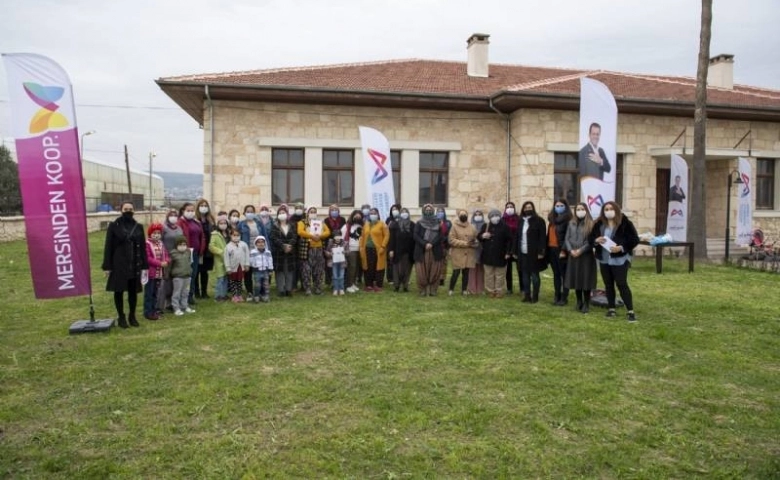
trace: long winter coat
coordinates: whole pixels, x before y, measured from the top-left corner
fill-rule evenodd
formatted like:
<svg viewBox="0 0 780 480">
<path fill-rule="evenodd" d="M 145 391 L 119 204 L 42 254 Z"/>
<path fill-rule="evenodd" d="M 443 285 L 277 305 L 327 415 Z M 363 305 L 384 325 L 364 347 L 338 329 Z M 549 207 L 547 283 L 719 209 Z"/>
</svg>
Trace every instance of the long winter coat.
<svg viewBox="0 0 780 480">
<path fill-rule="evenodd" d="M 504 267 L 508 261 L 506 257 L 511 255 L 513 249 L 512 244 L 512 235 L 508 226 L 501 220 L 496 226 L 489 222 L 484 224 L 478 235 L 478 240 L 482 243 L 481 263 L 485 265 L 496 267 Z M 490 232 L 490 238 L 485 238 L 484 234 Z"/>
<path fill-rule="evenodd" d="M 128 282 L 133 279 L 138 293 L 142 291 L 141 278 L 141 271 L 149 269 L 146 253 L 144 226 L 132 219 L 126 219 L 121 217 L 110 223 L 107 229 L 102 267 L 103 271 L 110 271 L 106 287 L 106 291 L 122 292 L 128 290 Z"/>
<path fill-rule="evenodd" d="M 475 243 L 477 235 L 475 227 L 470 222 L 462 222 L 458 219 L 453 222 L 449 233 L 448 240 L 450 248 L 450 258 L 453 269 L 467 269 L 474 268 L 476 264 L 476 247 Z"/>
<path fill-rule="evenodd" d="M 288 269 L 292 269 L 296 265 L 297 257 L 297 247 L 298 239 L 296 225 L 291 223 L 286 224 L 288 227 L 286 235 L 279 222 L 274 222 L 271 228 L 270 238 L 271 248 L 273 255 L 274 265 L 277 271 L 285 271 L 285 261 Z M 289 253 L 285 253 L 284 245 L 288 245 L 293 248 Z"/>
<path fill-rule="evenodd" d="M 388 226 L 384 222 L 378 221 L 373 223 L 367 221 L 363 227 L 363 231 L 360 240 L 360 254 L 362 266 L 364 270 L 368 269 L 368 260 L 366 250 L 368 237 L 370 236 L 377 253 L 377 270 L 382 270 L 386 269 L 387 263 L 386 253 L 390 238 L 390 234 Z"/>
</svg>

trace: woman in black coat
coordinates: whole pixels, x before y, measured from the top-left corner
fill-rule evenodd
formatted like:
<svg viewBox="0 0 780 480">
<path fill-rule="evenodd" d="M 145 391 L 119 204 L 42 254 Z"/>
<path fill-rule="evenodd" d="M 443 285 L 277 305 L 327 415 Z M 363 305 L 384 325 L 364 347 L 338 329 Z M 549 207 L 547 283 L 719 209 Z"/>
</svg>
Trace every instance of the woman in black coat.
<svg viewBox="0 0 780 480">
<path fill-rule="evenodd" d="M 532 303 L 538 302 L 540 286 L 540 260 L 545 259 L 546 235 L 546 224 L 543 218 L 536 212 L 534 202 L 526 201 L 523 205 L 520 212 L 521 218 L 515 240 L 515 253 L 520 264 L 523 291 L 524 297 L 522 301 Z"/>
<path fill-rule="evenodd" d="M 628 270 L 630 267 L 634 248 L 638 245 L 639 239 L 635 226 L 622 212 L 617 202 L 609 201 L 602 206 L 601 213 L 594 225 L 589 238 L 591 244 L 595 246 L 595 256 L 599 263 L 601 276 L 604 282 L 608 304 L 607 317 L 616 317 L 616 285 L 627 310 L 627 320 L 631 322 L 636 321 L 633 303 L 632 293 L 627 281 Z"/>
<path fill-rule="evenodd" d="M 488 215 L 488 221 L 481 227 L 476 239 L 482 244 L 480 262 L 484 268 L 484 287 L 488 295 L 492 298 L 502 298 L 506 272 L 506 266 L 512 254 L 512 235 L 508 226 L 504 222 L 498 209 L 491 209 Z"/>
<path fill-rule="evenodd" d="M 146 254 L 144 227 L 133 219 L 134 207 L 131 202 L 124 202 L 121 206 L 122 215 L 110 224 L 107 229 L 102 268 L 108 277 L 106 291 L 114 291 L 114 301 L 118 316 L 118 323 L 121 328 L 127 328 L 128 324 L 136 327 L 140 326 L 136 318 L 137 294 L 142 291 L 142 272 L 149 269 Z M 129 316 L 125 317 L 123 294 L 126 290 L 128 294 Z"/>
</svg>

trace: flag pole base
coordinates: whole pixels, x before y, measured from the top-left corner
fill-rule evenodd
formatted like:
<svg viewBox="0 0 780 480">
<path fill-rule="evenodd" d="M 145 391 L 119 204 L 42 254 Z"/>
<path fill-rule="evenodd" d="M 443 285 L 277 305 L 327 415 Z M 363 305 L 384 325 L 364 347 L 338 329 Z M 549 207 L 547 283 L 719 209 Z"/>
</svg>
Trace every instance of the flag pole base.
<svg viewBox="0 0 780 480">
<path fill-rule="evenodd" d="M 113 326 L 116 320 L 112 319 L 102 319 L 100 320 L 80 320 L 73 323 L 69 329 L 69 334 L 108 332 Z"/>
</svg>

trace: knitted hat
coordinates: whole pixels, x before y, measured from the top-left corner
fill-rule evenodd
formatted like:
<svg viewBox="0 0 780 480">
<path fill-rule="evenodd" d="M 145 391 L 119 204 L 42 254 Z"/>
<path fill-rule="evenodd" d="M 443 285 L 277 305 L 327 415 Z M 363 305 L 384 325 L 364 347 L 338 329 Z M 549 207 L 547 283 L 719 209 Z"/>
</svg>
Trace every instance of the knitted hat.
<svg viewBox="0 0 780 480">
<path fill-rule="evenodd" d="M 157 232 L 162 233 L 163 229 L 163 225 L 159 223 L 155 222 L 155 223 L 150 224 L 147 230 L 147 236 L 151 237 L 152 233 Z"/>
</svg>

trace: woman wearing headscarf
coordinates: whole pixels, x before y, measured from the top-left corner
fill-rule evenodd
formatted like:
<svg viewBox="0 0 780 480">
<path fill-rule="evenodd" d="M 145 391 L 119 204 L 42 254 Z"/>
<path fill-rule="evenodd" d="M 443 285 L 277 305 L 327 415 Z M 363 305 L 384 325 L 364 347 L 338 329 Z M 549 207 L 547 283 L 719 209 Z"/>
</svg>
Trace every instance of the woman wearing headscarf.
<svg viewBox="0 0 780 480">
<path fill-rule="evenodd" d="M 589 313 L 590 292 L 596 288 L 596 263 L 593 251 L 592 245 L 589 241 L 589 236 L 592 230 L 594 222 L 590 214 L 587 204 L 583 202 L 575 205 L 575 213 L 566 232 L 564 247 L 569 254 L 569 258 L 566 273 L 565 288 L 575 290 L 577 310 L 583 313 Z"/>
<path fill-rule="evenodd" d="M 317 295 L 322 295 L 323 280 L 326 261 L 325 262 L 324 251 L 325 242 L 330 236 L 330 231 L 324 221 L 319 218 L 317 214 L 317 208 L 312 206 L 307 211 L 306 217 L 297 224 L 297 233 L 299 238 L 306 240 L 306 258 L 301 270 L 303 286 L 306 295 L 312 295 L 312 283 L 313 285 L 313 293 Z"/>
<path fill-rule="evenodd" d="M 134 212 L 134 205 L 130 202 L 123 202 L 121 206 L 121 216 L 109 224 L 106 235 L 102 269 L 108 277 L 106 290 L 114 292 L 114 302 L 118 316 L 117 323 L 122 328 L 128 328 L 128 324 L 134 327 L 140 326 L 136 319 L 137 297 L 138 293 L 142 291 L 142 272 L 149 269 L 146 252 L 144 227 L 133 218 Z M 127 318 L 125 314 L 123 295 L 127 291 L 129 311 Z"/>
<path fill-rule="evenodd" d="M 401 207 L 398 218 L 390 222 L 389 226 L 390 234 L 390 243 L 388 247 L 388 255 L 392 265 L 394 290 L 397 292 L 402 288 L 404 292 L 408 292 L 415 242 L 413 232 L 415 223 L 410 218 L 409 209 Z"/>
<path fill-rule="evenodd" d="M 481 257 L 481 262 L 484 266 L 485 274 L 485 290 L 491 298 L 501 298 L 504 292 L 506 269 L 506 264 L 511 262 L 511 257 L 513 249 L 512 244 L 513 238 L 509 229 L 503 221 L 501 212 L 497 209 L 490 209 L 488 216 L 489 222 L 482 226 L 477 237 L 482 246 Z"/>
<path fill-rule="evenodd" d="M 422 210 L 423 216 L 415 225 L 413 232 L 415 244 L 414 259 L 417 282 L 421 296 L 432 296 L 436 295 L 443 269 L 444 256 L 444 237 L 440 220 L 435 215 L 434 207 L 430 204 L 425 204 Z"/>
<path fill-rule="evenodd" d="M 482 243 L 478 242 L 475 251 L 475 267 L 470 271 L 468 281 L 468 291 L 473 294 L 481 294 L 484 290 L 484 268 L 481 261 L 482 247 Z M 477 233 L 479 233 L 485 224 L 485 218 L 481 209 L 475 209 L 472 215 L 471 223 Z"/>
<path fill-rule="evenodd" d="M 449 284 L 449 296 L 453 295 L 455 286 L 462 271 L 461 292 L 462 295 L 468 295 L 469 270 L 475 267 L 475 250 L 477 246 L 477 242 L 476 238 L 477 232 L 474 227 L 468 220 L 468 212 L 464 209 L 456 209 L 457 216 L 451 227 L 448 237 L 448 241 L 450 248 L 450 259 L 453 269 Z"/>
<path fill-rule="evenodd" d="M 506 202 L 502 218 L 503 224 L 507 226 L 513 238 L 516 238 L 520 222 L 520 218 L 516 210 L 516 206 L 513 201 Z M 513 269 L 517 268 L 517 274 L 520 285 L 520 290 L 523 289 L 519 262 L 509 261 L 506 267 L 506 272 L 505 276 L 507 293 L 512 296 L 513 290 Z"/>
<path fill-rule="evenodd" d="M 528 303 L 537 303 L 539 298 L 540 282 L 540 260 L 545 259 L 546 235 L 546 225 L 544 219 L 536 212 L 534 203 L 530 201 L 525 201 L 521 209 L 521 223 L 518 227 L 515 247 L 515 251 L 519 259 L 524 297 L 522 301 Z"/>
<path fill-rule="evenodd" d="M 442 241 L 444 256 L 445 254 L 441 275 L 439 282 L 439 286 L 443 286 L 447 275 L 447 258 L 450 252 L 450 248 L 448 242 L 448 238 L 450 230 L 452 227 L 452 222 L 446 217 L 446 211 L 444 207 L 436 207 L 436 216 L 439 221 L 442 228 L 442 232 L 443 236 Z"/>
<path fill-rule="evenodd" d="M 384 280 L 384 271 L 386 267 L 386 253 L 390 238 L 388 226 L 380 219 L 379 210 L 371 207 L 368 221 L 364 223 L 364 226 L 360 241 L 360 247 L 361 261 L 364 271 L 365 291 L 381 292 Z"/>
<path fill-rule="evenodd" d="M 564 243 L 568 227 L 572 218 L 571 210 L 568 203 L 565 199 L 561 198 L 555 202 L 552 209 L 548 215 L 547 246 L 547 258 L 553 274 L 554 290 L 555 296 L 554 301 L 554 305 L 559 306 L 565 306 L 568 302 L 569 289 L 565 287 L 564 282 L 568 260 L 568 250 L 566 250 Z"/>
</svg>

